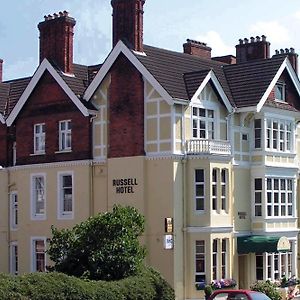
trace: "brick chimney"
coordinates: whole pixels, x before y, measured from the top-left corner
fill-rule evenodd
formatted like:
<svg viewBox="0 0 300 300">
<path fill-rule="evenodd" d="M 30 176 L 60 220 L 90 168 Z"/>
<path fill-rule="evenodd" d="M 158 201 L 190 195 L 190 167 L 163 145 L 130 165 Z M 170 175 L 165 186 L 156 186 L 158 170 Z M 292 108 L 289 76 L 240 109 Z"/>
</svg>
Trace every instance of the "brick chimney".
<svg viewBox="0 0 300 300">
<path fill-rule="evenodd" d="M 0 82 L 4 81 L 3 80 L 3 61 L 4 60 L 0 59 Z"/>
<path fill-rule="evenodd" d="M 223 56 L 213 57 L 212 60 L 218 61 L 223 63 L 230 64 L 236 64 L 236 57 L 232 55 L 227 55 Z"/>
<path fill-rule="evenodd" d="M 111 3 L 113 10 L 113 46 L 115 46 L 119 40 L 123 40 L 127 43 L 129 47 L 136 51 L 143 52 L 143 6 L 146 0 L 112 0 Z"/>
<path fill-rule="evenodd" d="M 73 73 L 73 39 L 74 31 L 73 29 L 76 23 L 75 19 L 69 16 L 67 11 L 57 13 L 50 15 L 44 17 L 45 21 L 38 23 L 38 28 L 40 32 L 40 64 L 44 58 L 51 60 L 65 73 Z"/>
<path fill-rule="evenodd" d="M 238 46 L 237 44 L 236 46 L 236 57 L 237 63 L 240 63 L 258 59 L 265 59 L 270 58 L 270 43 L 266 40 L 266 36 L 262 35 L 261 37 L 257 36 L 256 38 L 252 37 L 250 38 L 250 42 L 246 37 L 244 40 L 240 38 Z"/>
<path fill-rule="evenodd" d="M 211 50 L 213 50 L 209 47 L 208 47 L 206 43 L 200 42 L 195 40 L 187 39 L 187 42 L 183 44 L 183 47 L 184 53 L 197 56 L 200 57 L 210 59 L 211 57 Z"/>
<path fill-rule="evenodd" d="M 280 56 L 287 56 L 292 66 L 296 73 L 297 75 L 298 73 L 298 54 L 296 53 L 294 48 L 289 48 L 291 49 L 286 48 L 286 49 L 275 50 L 275 55 L 273 55 L 273 57 Z"/>
</svg>

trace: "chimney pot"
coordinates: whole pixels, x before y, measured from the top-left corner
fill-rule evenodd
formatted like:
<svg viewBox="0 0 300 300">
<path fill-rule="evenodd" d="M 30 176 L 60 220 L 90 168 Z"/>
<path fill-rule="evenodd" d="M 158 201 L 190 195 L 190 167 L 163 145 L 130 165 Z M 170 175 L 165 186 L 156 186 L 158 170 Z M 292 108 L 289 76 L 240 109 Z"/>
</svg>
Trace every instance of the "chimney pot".
<svg viewBox="0 0 300 300">
<path fill-rule="evenodd" d="M 280 49 L 280 54 L 284 54 L 284 49 Z"/>
<path fill-rule="evenodd" d="M 242 45 L 243 43 L 243 39 L 239 39 L 239 44 Z"/>
<path fill-rule="evenodd" d="M 290 53 L 295 53 L 295 49 L 291 47 L 290 49 Z"/>
<path fill-rule="evenodd" d="M 260 42 L 260 37 L 258 36 L 256 36 L 256 42 Z"/>
<path fill-rule="evenodd" d="M 60 11 L 59 13 L 59 17 L 63 17 L 64 16 L 63 12 Z"/>
<path fill-rule="evenodd" d="M 64 10 L 63 13 L 64 16 L 68 16 L 69 15 L 68 11 Z"/>
<path fill-rule="evenodd" d="M 285 48 L 285 53 L 289 53 L 289 49 L 287 48 Z"/>
<path fill-rule="evenodd" d="M 244 43 L 247 44 L 248 44 L 248 41 L 250 41 L 246 38 L 244 38 Z"/>
<path fill-rule="evenodd" d="M 266 36 L 264 35 L 261 36 L 263 42 L 266 42 Z"/>
<path fill-rule="evenodd" d="M 51 20 L 53 18 L 52 15 L 49 14 L 48 16 L 48 20 Z"/>
<path fill-rule="evenodd" d="M 275 54 L 278 55 L 279 54 L 279 50 L 275 50 Z"/>
<path fill-rule="evenodd" d="M 252 44 L 255 40 L 255 38 L 254 37 L 250 37 L 251 42 Z"/>
<path fill-rule="evenodd" d="M 54 13 L 53 16 L 54 18 L 58 18 L 58 14 L 56 13 Z"/>
</svg>

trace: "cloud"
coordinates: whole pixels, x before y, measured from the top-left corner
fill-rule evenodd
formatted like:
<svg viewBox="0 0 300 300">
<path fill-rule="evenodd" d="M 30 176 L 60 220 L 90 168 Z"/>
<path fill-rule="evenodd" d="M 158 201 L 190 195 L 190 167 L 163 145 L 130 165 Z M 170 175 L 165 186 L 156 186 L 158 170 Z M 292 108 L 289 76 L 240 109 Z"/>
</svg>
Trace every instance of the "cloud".
<svg viewBox="0 0 300 300">
<path fill-rule="evenodd" d="M 298 20 L 300 20 L 300 11 L 296 11 L 293 15 L 294 18 Z"/>
<path fill-rule="evenodd" d="M 235 55 L 235 48 L 230 46 L 226 45 L 219 34 L 217 32 L 213 31 L 208 31 L 206 34 L 202 35 L 197 35 L 196 40 L 207 43 L 207 47 L 208 46 L 212 48 L 212 56 L 219 56 L 226 55 L 230 54 Z"/>
<path fill-rule="evenodd" d="M 276 21 L 264 22 L 260 21 L 250 26 L 249 31 L 253 36 L 259 35 L 259 36 L 263 35 L 267 36 L 267 39 L 273 43 L 277 44 L 281 44 L 285 42 L 290 41 L 290 36 L 289 32 L 284 26 L 280 24 Z"/>
</svg>

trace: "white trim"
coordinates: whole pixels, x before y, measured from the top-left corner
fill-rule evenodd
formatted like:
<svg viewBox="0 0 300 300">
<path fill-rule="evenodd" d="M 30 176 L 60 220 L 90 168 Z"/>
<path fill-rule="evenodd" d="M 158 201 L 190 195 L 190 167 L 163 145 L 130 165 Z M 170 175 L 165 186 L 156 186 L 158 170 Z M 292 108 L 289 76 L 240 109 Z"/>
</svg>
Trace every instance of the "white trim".
<svg viewBox="0 0 300 300">
<path fill-rule="evenodd" d="M 75 195 L 74 190 L 74 172 L 72 171 L 59 171 L 61 172 L 57 172 L 57 216 L 58 220 L 73 219 L 74 219 L 74 212 L 75 206 L 74 208 L 75 203 L 74 198 Z M 62 206 L 63 208 L 62 197 L 62 177 L 66 175 L 70 175 L 72 178 L 72 211 L 70 212 L 63 212 Z"/>
<path fill-rule="evenodd" d="M 2 124 L 6 124 L 4 117 L 2 113 L 0 113 L 0 121 Z"/>
<path fill-rule="evenodd" d="M 46 180 L 46 173 L 33 173 L 31 174 L 30 175 L 30 218 L 32 220 L 46 220 L 46 206 L 47 200 L 46 202 L 47 197 Z M 37 177 L 42 177 L 44 180 L 44 213 L 42 214 L 36 214 L 35 211 L 36 205 L 34 202 L 34 189 L 33 191 L 34 185 L 33 187 L 34 182 L 34 178 L 36 178 Z"/>
<path fill-rule="evenodd" d="M 60 86 L 67 95 L 73 102 L 81 112 L 85 116 L 89 116 L 89 110 L 85 107 L 74 93 L 46 58 L 45 58 L 39 66 L 35 72 L 29 83 L 19 99 L 17 103 L 11 112 L 6 121 L 7 125 L 10 126 L 12 125 L 19 113 L 28 99 L 44 73 L 47 70 L 52 76 Z"/>
<path fill-rule="evenodd" d="M 228 111 L 229 112 L 233 112 L 236 110 L 235 109 L 231 104 L 222 87 L 213 70 L 210 70 L 191 99 L 191 102 L 195 102 L 209 81 L 211 79 L 217 91 L 221 97 L 225 106 Z"/>
<path fill-rule="evenodd" d="M 120 53 L 123 53 L 125 56 L 137 69 L 163 98 L 166 100 L 169 105 L 173 105 L 173 99 L 168 93 L 159 83 L 154 77 L 146 68 L 137 58 L 131 50 L 120 40 L 109 54 L 101 68 L 85 92 L 83 98 L 87 101 L 89 101 L 98 87 L 109 71 L 116 60 Z"/>
<path fill-rule="evenodd" d="M 285 69 L 287 70 L 298 93 L 299 96 L 300 94 L 300 83 L 298 78 L 295 72 L 288 59 L 289 58 L 285 58 L 282 64 L 278 70 L 264 94 L 261 99 L 257 105 L 257 107 L 256 111 L 259 112 L 262 108 L 267 99 L 267 98 L 276 84 L 284 70 Z"/>
<path fill-rule="evenodd" d="M 189 233 L 233 233 L 233 226 L 215 227 L 202 227 L 190 226 L 183 229 L 183 230 Z"/>
<path fill-rule="evenodd" d="M 45 271 L 46 269 L 47 262 L 46 251 L 46 242 L 47 238 L 43 236 L 32 236 L 30 239 L 30 246 L 31 262 L 30 266 L 31 272 L 37 272 L 36 267 L 35 255 L 35 251 L 34 242 L 37 241 L 44 241 L 44 245 L 45 253 L 44 252 L 45 258 Z"/>
</svg>

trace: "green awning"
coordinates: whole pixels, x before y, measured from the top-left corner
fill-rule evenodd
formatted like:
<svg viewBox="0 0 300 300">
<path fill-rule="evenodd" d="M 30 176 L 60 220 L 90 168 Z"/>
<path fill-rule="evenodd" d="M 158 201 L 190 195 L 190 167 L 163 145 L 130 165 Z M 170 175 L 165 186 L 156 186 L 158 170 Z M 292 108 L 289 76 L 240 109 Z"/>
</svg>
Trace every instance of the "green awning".
<svg viewBox="0 0 300 300">
<path fill-rule="evenodd" d="M 286 237 L 263 236 L 257 235 L 250 235 L 252 236 L 247 236 L 237 237 L 237 246 L 238 254 L 258 253 L 269 252 L 267 253 L 280 252 L 285 252 L 290 250 L 290 243 Z"/>
</svg>

